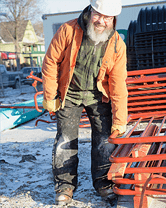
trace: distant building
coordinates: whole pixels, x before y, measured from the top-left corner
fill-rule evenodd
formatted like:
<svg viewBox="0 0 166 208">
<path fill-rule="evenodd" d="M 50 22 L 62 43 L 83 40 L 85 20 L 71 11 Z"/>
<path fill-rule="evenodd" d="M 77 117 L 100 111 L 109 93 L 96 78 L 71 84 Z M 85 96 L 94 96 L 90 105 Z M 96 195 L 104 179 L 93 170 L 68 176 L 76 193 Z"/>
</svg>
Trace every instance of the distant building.
<svg viewBox="0 0 166 208">
<path fill-rule="evenodd" d="M 19 23 L 18 32 L 20 51 L 21 51 L 20 56 L 20 64 L 24 66 L 25 65 L 29 65 L 33 64 L 33 66 L 42 66 L 43 59 L 45 54 L 45 45 L 44 38 L 37 36 L 33 27 L 30 20 L 24 20 Z M 13 22 L 9 21 L 11 22 L 1 22 L 0 25 L 0 48 L 1 58 L 3 62 L 6 66 L 9 65 L 16 65 L 16 56 L 14 56 L 15 50 L 15 46 L 13 38 L 15 33 L 14 31 Z"/>
<path fill-rule="evenodd" d="M 127 32 L 129 25 L 132 20 L 136 20 L 139 12 L 142 8 L 151 7 L 156 7 L 161 6 L 161 7 L 166 5 L 166 1 L 158 1 L 154 2 L 150 2 L 135 4 L 134 3 L 130 5 L 125 5 L 122 7 L 122 11 L 120 15 L 118 15 L 117 20 L 116 30 L 117 30 L 124 41 L 126 42 L 127 38 Z M 58 29 L 63 23 L 75 18 L 78 18 L 82 11 L 71 11 L 73 12 L 68 12 L 49 14 L 45 14 L 42 16 L 43 22 L 44 31 L 45 41 L 45 46 L 46 50 L 47 50 L 51 41 L 51 40 Z"/>
</svg>

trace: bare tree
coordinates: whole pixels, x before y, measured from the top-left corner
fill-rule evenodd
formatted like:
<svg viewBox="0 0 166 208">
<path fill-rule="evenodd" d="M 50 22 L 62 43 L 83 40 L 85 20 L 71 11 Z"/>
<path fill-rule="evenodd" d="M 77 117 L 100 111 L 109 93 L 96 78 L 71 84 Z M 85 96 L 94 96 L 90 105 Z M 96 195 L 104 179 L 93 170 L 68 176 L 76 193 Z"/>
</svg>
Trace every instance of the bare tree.
<svg viewBox="0 0 166 208">
<path fill-rule="evenodd" d="M 43 22 L 42 21 L 38 21 L 34 23 L 33 26 L 36 34 L 41 37 L 44 37 L 43 24 Z"/>
<path fill-rule="evenodd" d="M 17 60 L 19 60 L 20 49 L 19 44 L 19 29 L 24 20 L 30 20 L 33 22 L 35 22 L 35 20 L 39 19 L 39 15 L 40 17 L 42 13 L 41 12 L 38 5 L 42 0 L 0 0 L 0 7 L 2 8 L 2 12 L 5 12 L 9 15 L 7 17 L 8 21 L 12 22 L 12 28 L 11 27 L 10 28 L 1 22 L 1 25 L 5 31 L 6 30 L 12 39 L 15 45 L 15 51 L 17 55 Z M 18 70 L 19 68 L 19 61 L 17 61 L 18 65 Z M 12 29 L 12 33 L 11 30 L 11 28 Z M 14 33 L 13 31 L 14 29 Z"/>
<path fill-rule="evenodd" d="M 1 0 L 0 3 L 1 1 L 0 5 L 2 5 L 1 9 L 2 11 L 7 13 L 10 18 L 10 21 L 14 21 L 27 20 L 27 19 L 32 21 L 33 22 L 37 20 L 38 20 L 39 16 L 40 15 L 42 14 L 40 10 L 39 4 L 43 1 L 41 0 Z"/>
</svg>

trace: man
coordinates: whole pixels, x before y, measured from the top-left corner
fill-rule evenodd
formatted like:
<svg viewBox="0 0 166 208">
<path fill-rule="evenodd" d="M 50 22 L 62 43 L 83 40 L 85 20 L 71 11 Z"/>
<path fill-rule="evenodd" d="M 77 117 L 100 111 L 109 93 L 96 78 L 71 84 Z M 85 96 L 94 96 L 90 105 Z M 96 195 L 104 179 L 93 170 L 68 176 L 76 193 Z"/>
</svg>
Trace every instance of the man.
<svg viewBox="0 0 166 208">
<path fill-rule="evenodd" d="M 125 44 L 116 30 L 116 16 L 120 14 L 121 10 L 121 0 L 91 0 L 89 6 L 84 9 L 79 18 L 70 21 L 62 25 L 52 39 L 44 60 L 42 69 L 44 97 L 43 106 L 49 111 L 57 111 L 57 133 L 53 149 L 53 171 L 55 182 L 56 199 L 56 204 L 66 204 L 72 201 L 73 191 L 77 188 L 78 146 L 78 131 L 80 118 L 84 107 L 91 123 L 92 135 L 91 169 L 93 185 L 97 192 L 103 197 L 109 197 L 113 199 L 115 195 L 112 190 L 114 184 L 106 178 L 110 165 L 109 158 L 115 147 L 114 145 L 107 142 L 108 138 L 113 131 L 118 130 L 120 135 L 126 131 L 127 109 L 127 92 L 125 80 L 127 76 L 126 67 L 126 48 Z"/>
</svg>

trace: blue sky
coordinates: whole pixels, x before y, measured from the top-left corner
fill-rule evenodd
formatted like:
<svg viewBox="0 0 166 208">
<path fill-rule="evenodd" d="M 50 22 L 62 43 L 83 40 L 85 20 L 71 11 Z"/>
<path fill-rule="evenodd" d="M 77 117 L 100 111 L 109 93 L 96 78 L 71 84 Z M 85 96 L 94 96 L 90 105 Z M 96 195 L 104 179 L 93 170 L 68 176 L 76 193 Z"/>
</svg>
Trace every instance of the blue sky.
<svg viewBox="0 0 166 208">
<path fill-rule="evenodd" d="M 81 10 L 86 7 L 89 3 L 91 1 L 87 0 L 45 0 L 45 1 L 42 6 L 43 6 L 43 12 L 44 14 L 51 13 L 57 13 L 61 12 L 76 11 Z M 128 5 L 140 3 L 151 2 L 155 2 L 158 0 L 122 0 L 122 5 Z"/>
</svg>

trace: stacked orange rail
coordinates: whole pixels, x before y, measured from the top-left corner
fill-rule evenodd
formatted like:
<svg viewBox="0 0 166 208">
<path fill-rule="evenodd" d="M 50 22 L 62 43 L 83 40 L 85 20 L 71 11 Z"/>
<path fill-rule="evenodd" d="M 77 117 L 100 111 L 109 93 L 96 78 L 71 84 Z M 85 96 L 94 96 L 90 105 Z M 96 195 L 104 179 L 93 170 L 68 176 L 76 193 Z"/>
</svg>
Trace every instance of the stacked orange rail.
<svg viewBox="0 0 166 208">
<path fill-rule="evenodd" d="M 166 195 L 166 188 L 164 188 L 166 172 L 166 130 L 165 126 L 166 116 L 166 68 L 162 68 L 160 69 L 153 69 L 129 72 L 127 82 L 129 94 L 128 103 L 128 108 L 129 114 L 128 119 L 128 123 L 131 129 L 123 138 L 116 138 L 118 132 L 114 132 L 109 138 L 108 141 L 114 144 L 118 144 L 118 146 L 109 158 L 112 164 L 108 173 L 108 179 L 113 181 L 115 183 L 114 192 L 120 195 L 134 195 L 134 208 L 138 208 L 140 207 L 147 208 L 148 206 L 147 195 Z M 127 183 L 129 188 L 126 187 Z"/>
<path fill-rule="evenodd" d="M 158 69 L 152 69 L 136 71 L 132 71 L 128 72 L 127 84 L 128 92 L 128 111 L 129 115 L 131 114 L 135 114 L 139 116 L 144 115 L 148 112 L 152 114 L 158 112 L 162 113 L 166 113 L 166 68 L 160 68 Z"/>
</svg>

